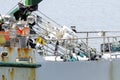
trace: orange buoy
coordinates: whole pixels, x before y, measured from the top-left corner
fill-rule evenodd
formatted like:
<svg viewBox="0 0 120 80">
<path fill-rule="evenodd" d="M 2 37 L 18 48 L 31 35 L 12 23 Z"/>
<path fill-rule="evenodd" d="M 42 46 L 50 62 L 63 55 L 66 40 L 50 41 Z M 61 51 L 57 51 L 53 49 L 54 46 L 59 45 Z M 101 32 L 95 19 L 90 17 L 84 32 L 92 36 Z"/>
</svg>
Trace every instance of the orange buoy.
<svg viewBox="0 0 120 80">
<path fill-rule="evenodd" d="M 6 31 L 0 31 L 0 44 L 5 44 L 6 42 L 6 41 L 10 40 L 9 31 L 5 32 Z"/>
<path fill-rule="evenodd" d="M 26 27 L 22 28 L 24 29 L 19 29 L 18 27 L 17 32 L 17 34 L 23 36 L 28 36 L 30 32 L 30 28 Z"/>
<path fill-rule="evenodd" d="M 30 32 L 30 28 L 26 27 L 24 27 L 22 31 L 22 36 L 28 36 Z"/>
<path fill-rule="evenodd" d="M 0 35 L 3 35 L 5 38 L 5 40 L 10 40 L 9 32 L 11 31 L 5 31 L 7 32 L 3 31 L 0 31 Z"/>
</svg>

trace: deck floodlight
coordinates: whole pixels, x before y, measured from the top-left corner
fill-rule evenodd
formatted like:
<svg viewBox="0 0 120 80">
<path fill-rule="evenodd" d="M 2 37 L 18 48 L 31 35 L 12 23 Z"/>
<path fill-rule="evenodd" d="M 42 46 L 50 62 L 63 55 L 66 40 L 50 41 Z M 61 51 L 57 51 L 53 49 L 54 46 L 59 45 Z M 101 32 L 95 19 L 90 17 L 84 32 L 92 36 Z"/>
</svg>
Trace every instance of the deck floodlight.
<svg viewBox="0 0 120 80">
<path fill-rule="evenodd" d="M 17 24 L 17 26 L 19 29 L 23 29 L 24 27 L 24 23 L 21 22 L 23 21 L 19 21 Z"/>
<path fill-rule="evenodd" d="M 100 31 L 99 33 L 98 31 L 98 36 L 101 36 L 99 37 L 105 36 L 105 32 L 104 31 Z"/>
<path fill-rule="evenodd" d="M 4 22 L 6 23 L 10 22 L 10 16 L 6 15 L 5 17 L 4 15 Z"/>
<path fill-rule="evenodd" d="M 14 23 L 16 21 L 15 18 L 15 17 L 8 15 L 4 15 L 0 17 L 2 18 L 4 23 L 9 24 Z"/>
<path fill-rule="evenodd" d="M 27 21 L 29 24 L 33 24 L 35 21 L 35 17 L 33 16 L 29 16 L 27 17 Z"/>
<path fill-rule="evenodd" d="M 10 29 L 10 25 L 8 24 L 2 24 L 2 29 L 4 29 L 6 31 Z"/>
</svg>

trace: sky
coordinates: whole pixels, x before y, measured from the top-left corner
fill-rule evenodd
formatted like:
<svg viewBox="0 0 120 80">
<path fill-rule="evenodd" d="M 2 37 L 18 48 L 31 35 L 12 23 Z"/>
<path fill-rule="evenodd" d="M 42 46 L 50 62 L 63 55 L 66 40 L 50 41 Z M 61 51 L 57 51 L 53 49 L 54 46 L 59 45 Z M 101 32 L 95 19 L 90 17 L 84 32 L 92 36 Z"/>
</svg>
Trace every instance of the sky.
<svg viewBox="0 0 120 80">
<path fill-rule="evenodd" d="M 76 26 L 78 31 L 87 31 L 100 30 L 98 31 L 105 30 L 117 30 L 117 32 L 120 28 L 120 0 L 43 0 L 39 5 L 39 10 L 58 23 L 62 25 L 65 25 L 69 27 L 72 26 Z M 21 0 L 0 0 L 0 12 L 1 14 L 5 14 L 19 2 Z"/>
</svg>

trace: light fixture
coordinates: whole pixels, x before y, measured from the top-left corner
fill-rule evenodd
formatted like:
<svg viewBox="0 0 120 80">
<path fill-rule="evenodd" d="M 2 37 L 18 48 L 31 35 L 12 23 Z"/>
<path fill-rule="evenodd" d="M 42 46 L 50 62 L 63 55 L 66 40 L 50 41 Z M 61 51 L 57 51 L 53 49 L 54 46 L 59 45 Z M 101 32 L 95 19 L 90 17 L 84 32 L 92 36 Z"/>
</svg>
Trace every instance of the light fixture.
<svg viewBox="0 0 120 80">
<path fill-rule="evenodd" d="M 31 15 L 32 16 L 28 16 L 27 18 L 27 22 L 30 24 L 33 24 L 35 21 L 35 17 Z"/>
</svg>

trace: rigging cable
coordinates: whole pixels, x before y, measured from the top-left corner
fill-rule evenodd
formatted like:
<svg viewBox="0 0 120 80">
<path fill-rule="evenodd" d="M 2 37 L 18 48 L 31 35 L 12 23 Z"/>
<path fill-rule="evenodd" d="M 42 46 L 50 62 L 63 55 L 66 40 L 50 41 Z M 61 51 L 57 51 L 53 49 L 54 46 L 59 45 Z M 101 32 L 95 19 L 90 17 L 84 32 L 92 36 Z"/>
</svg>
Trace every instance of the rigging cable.
<svg viewBox="0 0 120 80">
<path fill-rule="evenodd" d="M 45 15 L 45 14 L 38 10 L 38 12 L 50 20 L 61 27 L 63 27 L 61 25 L 49 17 Z"/>
<path fill-rule="evenodd" d="M 18 4 L 14 5 L 16 6 L 12 6 L 14 7 L 10 9 L 6 14 L 7 15 L 14 9 L 15 9 Z M 17 2 L 20 3 L 23 1 L 21 0 L 19 1 Z"/>
</svg>

